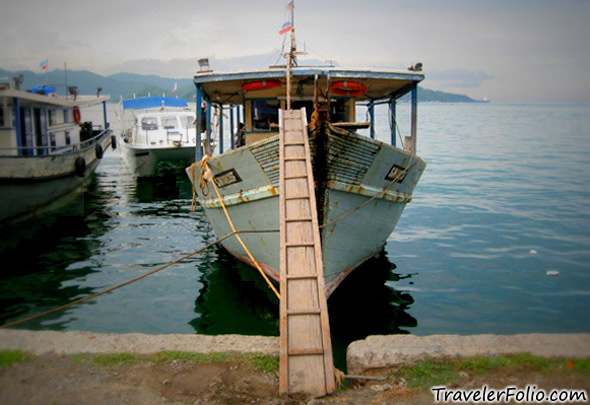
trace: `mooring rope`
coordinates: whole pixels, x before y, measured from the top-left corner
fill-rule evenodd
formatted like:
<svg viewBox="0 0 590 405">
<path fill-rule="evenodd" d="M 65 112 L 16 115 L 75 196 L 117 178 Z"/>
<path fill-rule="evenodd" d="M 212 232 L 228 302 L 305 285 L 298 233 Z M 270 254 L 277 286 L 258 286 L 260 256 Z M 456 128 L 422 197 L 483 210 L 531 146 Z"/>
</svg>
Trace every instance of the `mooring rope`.
<svg viewBox="0 0 590 405">
<path fill-rule="evenodd" d="M 21 324 L 58 311 L 66 309 L 73 306 L 90 300 L 140 280 L 156 273 L 201 252 L 230 237 L 242 233 L 262 233 L 279 232 L 278 228 L 277 230 L 247 230 L 233 231 L 214 241 L 192 252 L 159 267 L 149 272 L 120 284 L 114 286 L 96 293 L 69 303 L 23 319 L 6 324 L 0 326 L 0 329 L 7 328 Z"/>
</svg>

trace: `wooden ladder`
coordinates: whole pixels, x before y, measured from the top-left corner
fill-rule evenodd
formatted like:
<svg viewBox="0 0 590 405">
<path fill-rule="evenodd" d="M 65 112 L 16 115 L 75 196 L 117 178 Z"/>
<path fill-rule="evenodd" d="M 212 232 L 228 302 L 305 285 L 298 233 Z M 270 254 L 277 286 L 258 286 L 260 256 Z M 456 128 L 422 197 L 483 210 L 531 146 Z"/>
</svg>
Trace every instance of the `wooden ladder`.
<svg viewBox="0 0 590 405">
<path fill-rule="evenodd" d="M 280 303 L 280 371 L 279 390 L 281 394 L 290 394 L 301 393 L 319 397 L 335 391 L 335 382 L 326 297 L 325 293 L 322 256 L 309 143 L 306 128 L 305 109 L 283 111 L 280 139 Z"/>
</svg>

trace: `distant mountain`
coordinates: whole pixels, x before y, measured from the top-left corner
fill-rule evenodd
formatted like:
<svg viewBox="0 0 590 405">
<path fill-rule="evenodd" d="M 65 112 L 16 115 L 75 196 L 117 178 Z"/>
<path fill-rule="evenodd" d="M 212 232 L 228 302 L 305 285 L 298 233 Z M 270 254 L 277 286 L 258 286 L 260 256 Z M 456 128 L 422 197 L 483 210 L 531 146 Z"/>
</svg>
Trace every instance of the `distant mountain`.
<svg viewBox="0 0 590 405">
<path fill-rule="evenodd" d="M 168 78 L 155 75 L 147 75 L 131 73 L 118 73 L 107 76 L 103 76 L 87 71 L 66 71 L 58 69 L 47 73 L 47 81 L 48 85 L 56 87 L 56 92 L 61 95 L 66 94 L 66 81 L 68 86 L 77 86 L 80 94 L 95 94 L 98 88 L 102 88 L 101 93 L 111 95 L 111 102 L 117 102 L 122 98 L 130 98 L 134 96 L 160 95 L 164 93 L 169 96 L 173 95 L 172 91 L 175 85 L 178 85 L 177 95 L 190 101 L 195 98 L 195 88 L 191 78 Z M 458 102 L 465 103 L 482 102 L 463 95 L 425 89 L 419 86 L 418 97 L 419 102 Z M 27 90 L 46 82 L 46 77 L 45 73 L 37 73 L 30 71 L 7 71 L 0 68 L 0 77 L 6 77 L 10 79 L 22 73 L 24 79 L 20 89 Z M 407 95 L 401 100 L 407 100 Z"/>
</svg>

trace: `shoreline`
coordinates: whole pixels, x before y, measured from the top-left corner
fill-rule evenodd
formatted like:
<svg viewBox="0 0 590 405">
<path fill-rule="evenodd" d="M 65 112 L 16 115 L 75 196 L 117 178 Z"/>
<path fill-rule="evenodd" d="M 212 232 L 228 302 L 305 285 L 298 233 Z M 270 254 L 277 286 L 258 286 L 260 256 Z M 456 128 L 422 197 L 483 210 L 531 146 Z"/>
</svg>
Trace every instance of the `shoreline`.
<svg viewBox="0 0 590 405">
<path fill-rule="evenodd" d="M 350 374 L 361 373 L 366 370 L 392 367 L 427 358 L 447 357 L 460 357 L 526 353 L 543 357 L 590 357 L 590 333 L 560 334 L 535 334 L 501 335 L 488 334 L 463 336 L 459 335 L 432 335 L 428 336 L 398 335 L 369 336 L 363 340 L 352 342 L 347 349 L 347 366 Z M 36 355 L 55 353 L 61 355 L 82 353 L 95 354 L 121 353 L 148 354 L 167 351 L 179 351 L 205 354 L 224 352 L 259 353 L 270 355 L 279 355 L 279 337 L 232 335 L 223 335 L 211 336 L 206 335 L 178 334 L 151 335 L 138 333 L 119 334 L 113 333 L 97 333 L 77 331 L 60 332 L 56 331 L 35 331 L 15 329 L 1 329 L 0 334 L 0 350 L 21 350 Z"/>
</svg>

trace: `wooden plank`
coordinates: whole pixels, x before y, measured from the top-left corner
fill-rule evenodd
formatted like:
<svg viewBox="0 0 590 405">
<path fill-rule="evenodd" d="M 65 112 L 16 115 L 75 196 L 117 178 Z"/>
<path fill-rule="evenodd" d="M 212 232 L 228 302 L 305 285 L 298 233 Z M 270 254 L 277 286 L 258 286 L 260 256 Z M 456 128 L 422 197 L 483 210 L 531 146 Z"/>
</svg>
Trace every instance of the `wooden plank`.
<svg viewBox="0 0 590 405">
<path fill-rule="evenodd" d="M 335 390 L 334 372 L 325 291 L 314 184 L 309 145 L 306 130 L 304 109 L 300 111 L 284 111 L 281 129 L 279 154 L 280 160 L 280 264 L 281 268 L 280 280 L 281 296 L 280 313 L 281 343 L 280 356 L 279 387 L 282 394 L 304 393 L 315 396 L 323 396 Z"/>
</svg>

